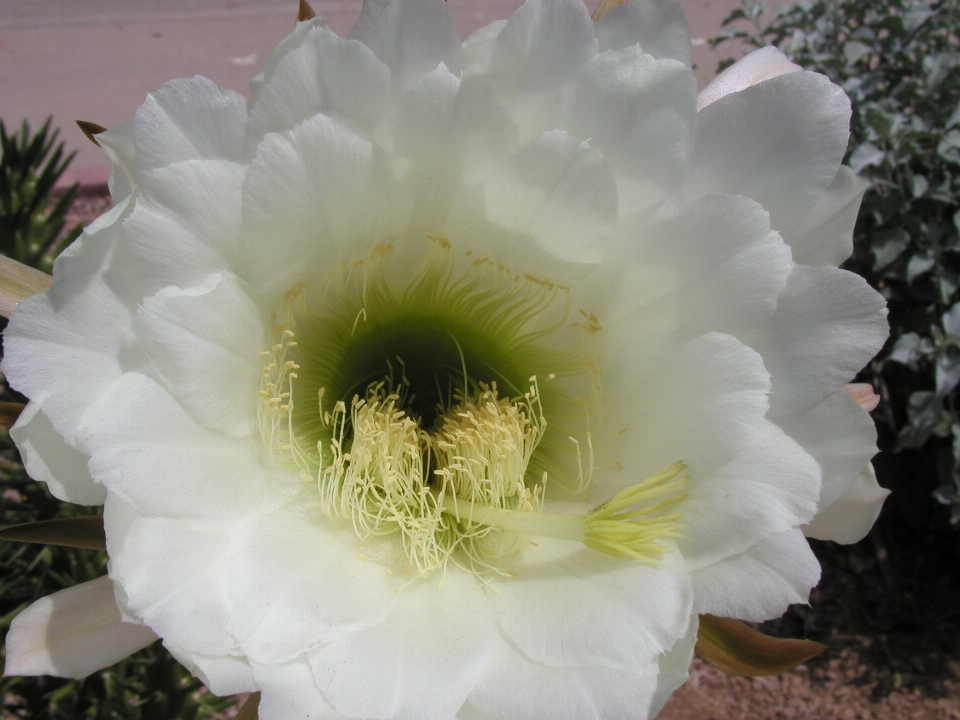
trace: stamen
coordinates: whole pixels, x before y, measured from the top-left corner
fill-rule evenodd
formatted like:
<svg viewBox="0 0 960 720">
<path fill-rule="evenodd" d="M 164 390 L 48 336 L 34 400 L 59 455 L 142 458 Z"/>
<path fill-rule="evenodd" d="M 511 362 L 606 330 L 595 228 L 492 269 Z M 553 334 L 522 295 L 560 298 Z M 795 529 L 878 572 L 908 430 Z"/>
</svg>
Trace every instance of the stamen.
<svg viewBox="0 0 960 720">
<path fill-rule="evenodd" d="M 438 500 L 444 511 L 463 521 L 524 534 L 580 542 L 591 548 L 610 555 L 630 558 L 655 567 L 661 564 L 654 559 L 667 549 L 659 540 L 682 537 L 678 513 L 662 516 L 659 512 L 678 503 L 686 497 L 682 490 L 688 476 L 680 476 L 687 466 L 678 461 L 641 482 L 622 491 L 601 506 L 584 515 L 534 514 L 483 505 L 448 495 Z M 660 497 L 668 497 L 663 501 L 631 510 L 627 509 Z"/>
</svg>

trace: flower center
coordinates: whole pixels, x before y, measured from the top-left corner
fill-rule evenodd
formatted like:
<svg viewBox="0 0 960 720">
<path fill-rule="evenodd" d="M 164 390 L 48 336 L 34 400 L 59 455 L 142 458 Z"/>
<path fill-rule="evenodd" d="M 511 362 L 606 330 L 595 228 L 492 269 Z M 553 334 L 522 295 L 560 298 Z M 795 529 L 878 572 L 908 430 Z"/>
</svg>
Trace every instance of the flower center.
<svg viewBox="0 0 960 720">
<path fill-rule="evenodd" d="M 402 274 L 385 266 L 391 247 L 377 247 L 370 258 L 339 270 L 327 281 L 319 301 L 308 301 L 306 288 L 298 287 L 288 295 L 285 322 L 276 329 L 276 342 L 265 356 L 261 385 L 261 427 L 265 442 L 280 463 L 297 466 L 305 479 L 317 484 L 323 513 L 350 522 L 360 537 L 397 535 L 410 566 L 423 576 L 443 567 L 451 560 L 477 574 L 499 572 L 534 534 L 578 541 L 605 552 L 649 562 L 662 549 L 657 540 L 678 535 L 676 517 L 657 514 L 681 498 L 681 466 L 638 485 L 624 506 L 621 494 L 588 515 L 547 515 L 540 512 L 546 484 L 573 492 L 585 489 L 593 469 L 589 420 L 600 384 L 594 359 L 599 321 L 583 311 L 584 322 L 569 323 L 569 293 L 562 285 L 518 274 L 468 253 L 458 266 L 448 240 L 432 237 L 436 246 L 418 273 L 399 290 L 388 280 Z M 632 505 L 629 518 L 616 515 Z"/>
</svg>

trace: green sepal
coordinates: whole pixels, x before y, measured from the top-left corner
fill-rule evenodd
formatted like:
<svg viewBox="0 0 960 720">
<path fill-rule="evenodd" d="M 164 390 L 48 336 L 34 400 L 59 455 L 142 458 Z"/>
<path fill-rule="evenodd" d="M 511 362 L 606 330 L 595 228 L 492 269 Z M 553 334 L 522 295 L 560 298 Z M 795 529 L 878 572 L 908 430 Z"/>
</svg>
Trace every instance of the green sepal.
<svg viewBox="0 0 960 720">
<path fill-rule="evenodd" d="M 102 516 L 86 516 L 49 520 L 15 525 L 0 529 L 0 539 L 14 541 L 55 545 L 78 548 L 104 550 L 107 548 Z"/>
<path fill-rule="evenodd" d="M 771 637 L 751 628 L 739 620 L 700 614 L 698 636 L 695 650 L 697 655 L 714 668 L 733 676 L 766 676 L 779 674 L 797 666 L 826 650 L 827 646 L 816 642 L 790 638 L 784 639 Z"/>
</svg>

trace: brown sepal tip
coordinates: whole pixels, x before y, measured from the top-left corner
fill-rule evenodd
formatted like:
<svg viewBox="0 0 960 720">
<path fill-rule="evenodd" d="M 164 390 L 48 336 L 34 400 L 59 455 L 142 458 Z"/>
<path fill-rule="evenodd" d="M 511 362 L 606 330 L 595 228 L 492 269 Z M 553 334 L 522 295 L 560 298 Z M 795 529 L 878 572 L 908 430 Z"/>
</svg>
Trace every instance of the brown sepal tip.
<svg viewBox="0 0 960 720">
<path fill-rule="evenodd" d="M 249 696 L 235 717 L 235 720 L 257 720 L 258 716 L 258 709 L 260 702 L 261 692 L 252 692 Z"/>
<path fill-rule="evenodd" d="M 77 120 L 76 123 L 79 128 L 89 140 L 98 146 L 100 145 L 95 136 L 106 131 L 107 128 L 92 122 L 81 120 Z"/>
<path fill-rule="evenodd" d="M 299 6 L 297 16 L 297 22 L 304 22 L 312 19 L 316 17 L 316 13 L 307 0 L 299 0 Z"/>
<path fill-rule="evenodd" d="M 729 675 L 753 677 L 775 675 L 794 668 L 826 650 L 827 646 L 816 642 L 791 638 L 782 639 L 765 635 L 738 620 L 707 615 L 701 615 L 695 652 L 709 665 Z"/>
</svg>

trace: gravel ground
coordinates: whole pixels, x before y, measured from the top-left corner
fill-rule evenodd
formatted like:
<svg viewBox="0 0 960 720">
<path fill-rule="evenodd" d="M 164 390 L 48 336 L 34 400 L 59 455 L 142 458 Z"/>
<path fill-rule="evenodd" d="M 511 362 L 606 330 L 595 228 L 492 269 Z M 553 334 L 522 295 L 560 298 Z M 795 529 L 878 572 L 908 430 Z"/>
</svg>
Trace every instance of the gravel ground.
<svg viewBox="0 0 960 720">
<path fill-rule="evenodd" d="M 934 698 L 917 689 L 899 688 L 880 698 L 876 697 L 877 683 L 862 682 L 869 669 L 853 652 L 845 650 L 821 667 L 812 670 L 805 665 L 778 676 L 763 678 L 737 678 L 726 676 L 695 657 L 687 684 L 676 692 L 657 720 L 960 720 L 960 667 L 955 668 L 956 681 L 944 681 L 946 697 Z"/>
<path fill-rule="evenodd" d="M 857 638 L 855 642 L 838 641 L 827 651 L 826 660 L 818 660 L 779 676 L 764 678 L 733 678 L 715 670 L 696 657 L 693 662 L 690 679 L 671 699 L 657 720 L 960 720 L 960 662 L 951 662 L 952 679 L 945 679 L 928 688 L 902 686 L 900 675 L 865 663 L 848 645 L 870 645 L 868 638 Z M 87 224 L 113 206 L 108 197 L 89 196 L 77 198 L 67 218 L 67 228 L 79 223 Z"/>
</svg>

